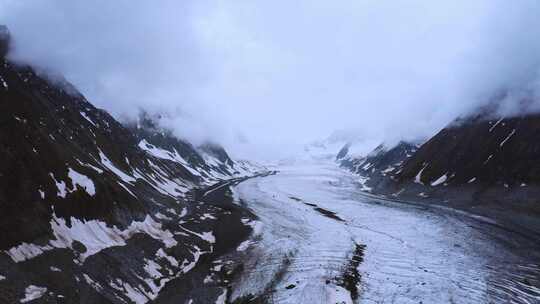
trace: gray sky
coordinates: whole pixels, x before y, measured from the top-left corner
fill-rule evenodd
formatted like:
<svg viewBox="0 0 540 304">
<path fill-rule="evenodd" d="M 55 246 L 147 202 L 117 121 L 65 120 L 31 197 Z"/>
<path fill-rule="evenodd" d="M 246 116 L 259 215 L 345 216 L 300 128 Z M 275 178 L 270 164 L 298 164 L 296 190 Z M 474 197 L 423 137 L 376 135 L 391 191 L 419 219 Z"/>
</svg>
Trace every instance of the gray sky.
<svg viewBox="0 0 540 304">
<path fill-rule="evenodd" d="M 96 105 L 112 112 L 115 116 L 134 115 L 139 108 L 170 113 L 167 125 L 173 127 L 178 135 L 196 142 L 208 139 L 220 142 L 237 155 L 282 156 L 306 142 L 324 138 L 334 131 L 346 129 L 363 138 L 387 139 L 425 137 L 432 135 L 456 116 L 480 104 L 502 88 L 525 89 L 537 87 L 540 59 L 540 2 L 491 0 L 446 1 L 280 0 L 265 1 L 241 0 L 217 1 L 195 0 L 173 1 L 145 1 L 0 0 L 0 22 L 9 25 L 16 43 L 12 58 L 61 72 Z"/>
</svg>

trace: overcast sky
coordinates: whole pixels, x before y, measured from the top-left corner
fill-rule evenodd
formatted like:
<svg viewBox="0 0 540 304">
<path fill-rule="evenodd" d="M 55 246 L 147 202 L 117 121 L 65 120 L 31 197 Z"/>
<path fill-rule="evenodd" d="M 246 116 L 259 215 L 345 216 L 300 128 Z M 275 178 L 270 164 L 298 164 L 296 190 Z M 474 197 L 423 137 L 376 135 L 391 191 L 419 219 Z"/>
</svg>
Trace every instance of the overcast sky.
<svg viewBox="0 0 540 304">
<path fill-rule="evenodd" d="M 353 130 L 359 137 L 379 140 L 430 136 L 457 116 L 480 104 L 503 88 L 523 89 L 537 86 L 540 58 L 540 1 L 469 0 L 457 1 L 274 0 L 270 1 L 239 0 L 219 1 L 194 0 L 172 1 L 95 0 L 89 1 L 55 0 L 0 0 L 0 22 L 8 25 L 16 41 L 11 57 L 62 73 L 72 82 L 97 106 L 111 111 L 116 117 L 135 115 L 140 108 L 168 113 L 170 117 L 166 124 L 173 127 L 178 135 L 197 142 L 209 139 L 220 142 L 238 155 L 281 156 L 306 142 L 324 138 L 336 130 Z"/>
</svg>

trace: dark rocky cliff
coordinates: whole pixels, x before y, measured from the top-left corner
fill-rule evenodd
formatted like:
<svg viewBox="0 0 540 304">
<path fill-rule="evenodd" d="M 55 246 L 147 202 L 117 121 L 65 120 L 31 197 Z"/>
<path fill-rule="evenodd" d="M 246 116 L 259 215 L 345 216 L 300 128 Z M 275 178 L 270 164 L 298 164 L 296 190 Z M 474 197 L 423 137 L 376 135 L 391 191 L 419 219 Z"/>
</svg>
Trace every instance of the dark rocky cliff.
<svg viewBox="0 0 540 304">
<path fill-rule="evenodd" d="M 250 232 L 249 222 L 253 217 L 250 212 L 234 205 L 227 187 L 220 187 L 209 199 L 203 189 L 224 180 L 240 181 L 242 176 L 253 174 L 253 167 L 241 162 L 233 162 L 222 148 L 217 156 L 206 155 L 192 145 L 156 128 L 149 120 L 137 128 L 125 127 L 106 112 L 95 107 L 68 82 L 57 78 L 53 81 L 29 66 L 17 65 L 5 58 L 10 44 L 6 28 L 0 28 L 0 226 L 2 233 L 0 237 L 0 303 L 30 302 L 35 303 L 145 303 L 153 300 L 157 303 L 184 302 L 194 298 L 213 302 L 221 293 L 225 283 L 216 280 L 201 293 L 202 281 L 209 272 L 212 261 L 234 249 Z M 181 292 L 160 297 L 160 291 L 177 285 L 194 287 Z M 219 171 L 215 167 L 228 168 Z"/>
</svg>

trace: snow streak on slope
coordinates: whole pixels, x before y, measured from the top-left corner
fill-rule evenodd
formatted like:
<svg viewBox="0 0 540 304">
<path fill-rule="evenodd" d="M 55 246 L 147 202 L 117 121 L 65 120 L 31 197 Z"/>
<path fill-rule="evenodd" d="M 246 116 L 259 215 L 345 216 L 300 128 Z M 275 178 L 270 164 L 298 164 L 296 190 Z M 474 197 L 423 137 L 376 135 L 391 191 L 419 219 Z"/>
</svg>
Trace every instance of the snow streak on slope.
<svg viewBox="0 0 540 304">
<path fill-rule="evenodd" d="M 458 213 L 423 208 L 367 198 L 360 193 L 354 176 L 330 165 L 310 163 L 282 166 L 278 175 L 247 181 L 236 188 L 236 195 L 259 215 L 262 227 L 261 234 L 254 238 L 255 244 L 250 245 L 250 258 L 247 262 L 247 271 L 236 287 L 233 298 L 243 295 L 264 293 L 276 303 L 328 303 L 336 301 L 352 304 L 356 286 L 359 298 L 355 300 L 364 303 L 535 303 L 540 301 L 539 277 L 540 273 L 540 256 L 531 253 L 538 252 L 538 245 L 528 239 Z M 343 278 L 357 246 L 365 246 L 363 260 L 355 270 L 359 272 L 360 282 L 357 286 L 343 284 Z"/>
</svg>

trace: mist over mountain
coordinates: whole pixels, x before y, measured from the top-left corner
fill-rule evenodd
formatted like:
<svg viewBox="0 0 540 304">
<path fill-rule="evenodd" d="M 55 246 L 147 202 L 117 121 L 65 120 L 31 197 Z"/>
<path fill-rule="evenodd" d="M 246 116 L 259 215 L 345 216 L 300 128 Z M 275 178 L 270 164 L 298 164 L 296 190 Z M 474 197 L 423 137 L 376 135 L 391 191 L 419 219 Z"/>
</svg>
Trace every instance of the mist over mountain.
<svg viewBox="0 0 540 304">
<path fill-rule="evenodd" d="M 137 1 L 0 0 L 0 271 L 0 303 L 196 304 L 329 303 L 540 303 L 540 4 L 537 0 L 509 1 L 346 0 L 250 1 L 171 0 Z"/>
<path fill-rule="evenodd" d="M 537 39 L 540 29 L 537 13 L 539 4 L 535 1 L 508 2 L 504 1 L 454 1 L 446 3 L 427 1 L 339 1 L 330 5 L 322 1 L 283 1 L 261 2 L 162 1 L 158 3 L 102 0 L 85 3 L 69 1 L 5 1 L 0 1 L 0 21 L 8 25 L 15 38 L 10 58 L 35 65 L 62 74 L 99 106 L 111 111 L 115 117 L 136 116 L 140 108 L 149 112 L 168 113 L 170 118 L 166 123 L 181 137 L 202 142 L 209 139 L 220 142 L 241 155 L 281 156 L 338 129 L 361 129 L 368 137 L 383 140 L 432 136 L 456 117 L 476 108 L 502 91 L 511 92 L 502 111 L 516 113 L 515 103 L 524 95 L 537 97 L 540 45 Z M 537 103 L 528 111 L 538 111 Z"/>
</svg>

